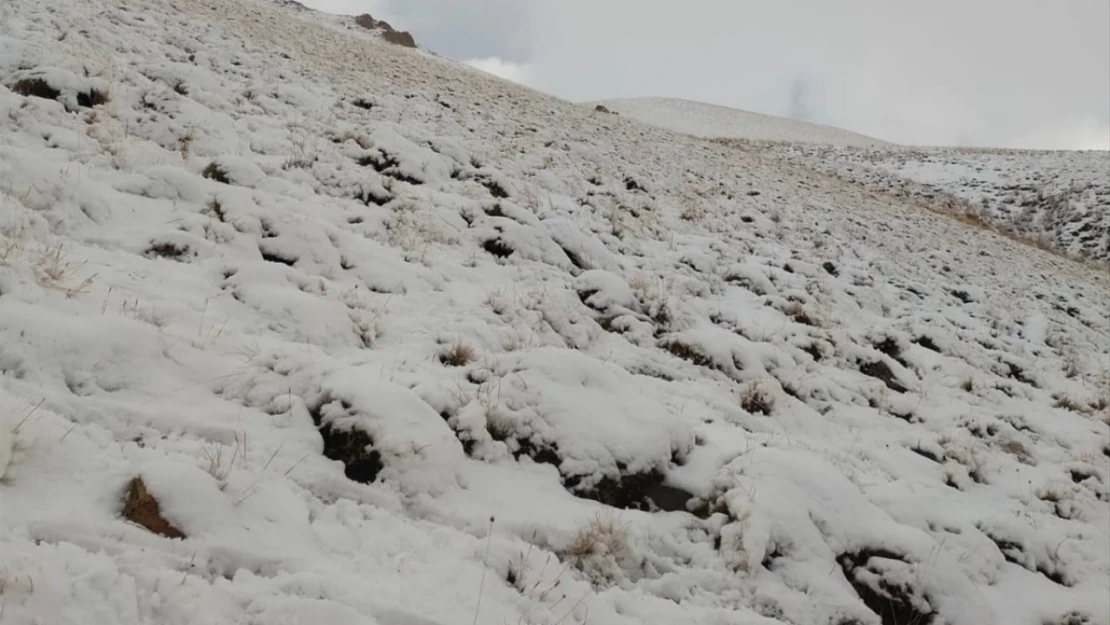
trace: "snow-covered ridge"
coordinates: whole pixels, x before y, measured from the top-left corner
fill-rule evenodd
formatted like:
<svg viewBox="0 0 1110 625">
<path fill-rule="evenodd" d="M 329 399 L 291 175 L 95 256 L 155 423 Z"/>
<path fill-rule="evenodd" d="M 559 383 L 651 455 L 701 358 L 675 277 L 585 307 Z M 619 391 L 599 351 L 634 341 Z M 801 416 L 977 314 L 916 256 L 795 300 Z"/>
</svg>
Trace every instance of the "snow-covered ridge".
<svg viewBox="0 0 1110 625">
<path fill-rule="evenodd" d="M 872 192 L 762 150 L 738 151 L 542 96 L 317 14 L 268 3 L 222 0 L 123 2 L 12 0 L 0 6 L 0 477 L 0 620 L 6 625 L 258 624 L 487 625 L 779 624 L 1107 625 L 1110 564 L 1107 415 L 1106 274 Z"/>
<path fill-rule="evenodd" d="M 975 219 L 986 225 L 1070 255 L 1105 263 L 1110 262 L 1110 151 L 1050 151 L 896 147 L 859 149 L 844 147 L 776 144 L 745 146 L 764 149 L 806 166 L 879 191 L 890 192 Z"/>
<path fill-rule="evenodd" d="M 838 128 L 677 98 L 644 97 L 640 98 L 616 99 L 586 103 L 592 107 L 600 105 L 614 112 L 651 125 L 677 132 L 703 138 L 738 139 L 798 143 L 806 143 L 866 147 L 890 145 L 883 141 Z"/>
</svg>

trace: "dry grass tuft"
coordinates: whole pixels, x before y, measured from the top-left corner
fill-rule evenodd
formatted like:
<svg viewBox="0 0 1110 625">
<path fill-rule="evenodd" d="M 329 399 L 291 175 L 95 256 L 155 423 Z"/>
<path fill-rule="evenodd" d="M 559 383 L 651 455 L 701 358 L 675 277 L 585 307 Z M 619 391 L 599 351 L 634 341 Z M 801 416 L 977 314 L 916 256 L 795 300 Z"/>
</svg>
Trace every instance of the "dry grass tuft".
<svg viewBox="0 0 1110 625">
<path fill-rule="evenodd" d="M 775 397 L 765 382 L 759 381 L 748 383 L 744 388 L 741 395 L 741 407 L 746 411 L 752 414 L 757 414 L 770 415 L 773 410 L 775 402 Z"/>
<path fill-rule="evenodd" d="M 470 344 L 460 341 L 455 341 L 448 346 L 440 355 L 440 362 L 445 365 L 453 367 L 460 367 L 469 364 L 477 359 L 477 350 Z"/>
<path fill-rule="evenodd" d="M 579 529 L 574 538 L 566 549 L 566 554 L 574 560 L 580 560 L 595 555 L 616 557 L 628 550 L 627 523 L 621 522 L 620 517 L 615 513 L 599 513 L 588 521 L 586 525 Z"/>
</svg>

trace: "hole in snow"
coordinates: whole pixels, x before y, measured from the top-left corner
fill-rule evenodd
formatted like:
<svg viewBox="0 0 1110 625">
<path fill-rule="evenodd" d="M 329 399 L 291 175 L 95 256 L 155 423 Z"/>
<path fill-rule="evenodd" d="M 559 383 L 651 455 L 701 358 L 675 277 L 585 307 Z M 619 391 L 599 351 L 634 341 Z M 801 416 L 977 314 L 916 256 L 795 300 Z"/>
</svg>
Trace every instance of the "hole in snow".
<svg viewBox="0 0 1110 625">
<path fill-rule="evenodd" d="M 334 400 L 325 400 L 315 409 L 311 411 L 311 415 L 323 439 L 324 445 L 324 454 L 327 458 L 341 462 L 345 466 L 344 473 L 348 479 L 365 484 L 373 483 L 384 466 L 379 452 L 373 448 L 373 439 L 368 433 L 351 424 L 346 430 L 335 427 L 331 422 L 325 423 L 323 411 L 331 405 L 340 410 L 346 410 L 347 406 L 340 401 Z"/>
<path fill-rule="evenodd" d="M 488 239 L 483 244 L 483 248 L 491 254 L 499 258 L 505 258 L 511 256 L 515 250 L 501 239 Z"/>
</svg>

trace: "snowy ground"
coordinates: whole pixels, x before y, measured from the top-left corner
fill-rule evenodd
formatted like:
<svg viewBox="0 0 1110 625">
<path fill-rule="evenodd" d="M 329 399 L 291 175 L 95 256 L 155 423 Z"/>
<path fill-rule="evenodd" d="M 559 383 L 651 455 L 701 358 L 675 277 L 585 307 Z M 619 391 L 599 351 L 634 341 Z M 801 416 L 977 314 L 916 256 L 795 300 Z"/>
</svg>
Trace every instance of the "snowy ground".
<svg viewBox="0 0 1110 625">
<path fill-rule="evenodd" d="M 645 97 L 608 100 L 587 103 L 591 108 L 599 104 L 614 112 L 660 128 L 703 138 L 726 138 L 762 141 L 778 141 L 862 147 L 872 147 L 890 145 L 886 142 L 838 128 L 692 101 L 672 98 Z"/>
<path fill-rule="evenodd" d="M 880 192 L 891 193 L 972 219 L 983 224 L 1070 255 L 1103 263 L 1110 262 L 1110 151 L 1067 152 L 1063 151 L 985 150 L 942 148 L 888 148 L 854 149 L 846 146 L 768 145 L 761 146 L 785 158 Z"/>
<path fill-rule="evenodd" d="M 670 625 L 680 623 L 724 625 L 1107 625 L 1110 552 L 1107 274 L 800 165 L 773 153 L 690 138 L 562 102 L 289 7 L 229 0 L 118 2 L 10 0 L 0 6 L 0 372 L 0 619 L 8 624 Z"/>
<path fill-rule="evenodd" d="M 719 139 L 751 149 L 760 148 L 775 156 L 878 192 L 950 214 L 1064 254 L 1105 264 L 1110 261 L 1110 151 L 1081 152 L 902 147 L 839 129 L 696 102 L 664 98 L 637 98 L 587 103 L 591 107 L 599 103 L 614 112 L 657 127 L 697 137 Z"/>
</svg>

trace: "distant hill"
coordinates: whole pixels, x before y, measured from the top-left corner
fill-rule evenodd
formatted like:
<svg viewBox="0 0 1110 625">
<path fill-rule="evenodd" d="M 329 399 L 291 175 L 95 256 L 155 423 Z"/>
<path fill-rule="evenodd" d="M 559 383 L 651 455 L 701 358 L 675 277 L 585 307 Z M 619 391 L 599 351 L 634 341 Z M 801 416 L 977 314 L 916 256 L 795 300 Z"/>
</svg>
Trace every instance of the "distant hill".
<svg viewBox="0 0 1110 625">
<path fill-rule="evenodd" d="M 654 126 L 685 134 L 706 138 L 729 138 L 772 141 L 814 143 L 858 147 L 887 146 L 892 144 L 871 137 L 832 127 L 682 99 L 649 97 L 651 98 L 617 99 L 587 103 L 591 106 L 601 105 L 614 112 Z"/>
</svg>

